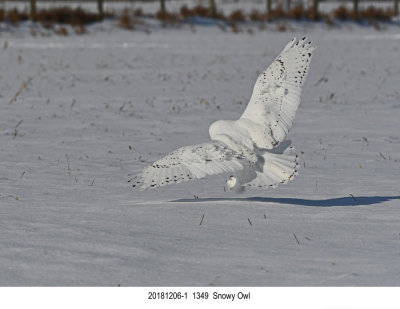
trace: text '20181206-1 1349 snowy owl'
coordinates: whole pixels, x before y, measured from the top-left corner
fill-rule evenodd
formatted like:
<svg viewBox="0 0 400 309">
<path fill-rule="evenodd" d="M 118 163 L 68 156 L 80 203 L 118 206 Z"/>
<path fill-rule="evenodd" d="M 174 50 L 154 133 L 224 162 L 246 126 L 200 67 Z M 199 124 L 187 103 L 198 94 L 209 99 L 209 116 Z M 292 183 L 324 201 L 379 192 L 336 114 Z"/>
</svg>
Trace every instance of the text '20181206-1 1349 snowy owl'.
<svg viewBox="0 0 400 309">
<path fill-rule="evenodd" d="M 245 187 L 274 187 L 281 183 L 288 183 L 297 173 L 297 157 L 294 153 L 294 149 L 285 138 L 291 126 L 300 102 L 302 87 L 308 73 L 311 58 L 315 47 L 305 37 L 298 41 L 294 38 L 286 46 L 279 55 L 266 70 L 261 73 L 256 82 L 249 102 L 244 112 L 238 120 L 220 120 L 213 123 L 209 128 L 210 142 L 180 148 L 143 169 L 142 173 L 130 180 L 135 188 L 142 190 L 172 184 L 216 174 L 225 173 L 233 174 L 226 182 L 228 189 L 239 191 Z"/>
</svg>

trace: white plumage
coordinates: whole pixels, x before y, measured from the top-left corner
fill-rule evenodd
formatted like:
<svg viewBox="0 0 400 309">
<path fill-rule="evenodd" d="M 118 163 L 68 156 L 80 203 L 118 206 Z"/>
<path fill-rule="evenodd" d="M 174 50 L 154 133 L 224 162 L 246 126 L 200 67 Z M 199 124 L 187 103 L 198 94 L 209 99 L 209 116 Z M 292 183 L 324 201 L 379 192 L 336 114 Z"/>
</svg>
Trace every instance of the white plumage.
<svg viewBox="0 0 400 309">
<path fill-rule="evenodd" d="M 132 179 L 133 187 L 138 187 L 142 190 L 146 189 L 222 173 L 232 173 L 227 182 L 228 188 L 240 191 L 244 186 L 261 187 L 273 187 L 281 183 L 285 183 L 292 179 L 297 173 L 297 156 L 293 153 L 294 149 L 290 146 L 290 142 L 284 140 L 293 122 L 300 100 L 302 87 L 307 76 L 314 46 L 304 38 L 298 41 L 294 38 L 266 70 L 260 74 L 255 84 L 251 98 L 242 116 L 237 121 L 220 120 L 213 123 L 208 130 L 212 141 L 207 143 L 180 148 L 145 168 L 141 174 Z"/>
</svg>

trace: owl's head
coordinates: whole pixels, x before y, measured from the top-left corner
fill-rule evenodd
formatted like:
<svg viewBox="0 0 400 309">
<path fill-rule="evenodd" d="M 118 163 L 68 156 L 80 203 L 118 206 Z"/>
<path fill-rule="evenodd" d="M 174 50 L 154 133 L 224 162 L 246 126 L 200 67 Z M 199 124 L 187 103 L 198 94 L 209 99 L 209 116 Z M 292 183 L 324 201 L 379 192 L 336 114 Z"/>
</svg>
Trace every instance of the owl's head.
<svg viewBox="0 0 400 309">
<path fill-rule="evenodd" d="M 235 132 L 235 131 L 234 127 L 233 129 L 234 121 L 220 120 L 213 123 L 212 124 L 209 128 L 209 132 L 210 138 L 214 141 L 218 141 L 222 142 L 226 145 L 232 149 L 236 149 L 236 143 L 232 138 L 231 134 Z"/>
<path fill-rule="evenodd" d="M 209 128 L 209 134 L 212 140 L 213 139 L 217 136 L 222 134 L 226 134 L 227 130 L 228 131 L 228 133 L 231 128 L 229 128 L 229 122 L 224 120 L 218 120 L 211 124 L 211 125 Z"/>
<path fill-rule="evenodd" d="M 226 180 L 226 184 L 229 190 L 232 190 L 238 193 L 239 193 L 244 191 L 244 187 L 242 186 L 240 182 L 235 176 L 231 175 L 227 181 Z"/>
</svg>

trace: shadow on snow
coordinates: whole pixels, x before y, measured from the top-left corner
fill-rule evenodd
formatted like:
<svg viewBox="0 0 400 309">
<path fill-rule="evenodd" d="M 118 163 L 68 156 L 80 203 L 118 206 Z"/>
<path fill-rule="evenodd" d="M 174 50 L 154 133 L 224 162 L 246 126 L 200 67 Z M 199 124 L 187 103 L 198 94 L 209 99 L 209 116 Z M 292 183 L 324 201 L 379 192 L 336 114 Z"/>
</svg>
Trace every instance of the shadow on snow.
<svg viewBox="0 0 400 309">
<path fill-rule="evenodd" d="M 221 202 L 228 201 L 251 202 L 276 203 L 281 204 L 286 204 L 306 206 L 324 207 L 343 206 L 357 206 L 378 204 L 384 202 L 393 200 L 400 199 L 400 196 L 359 196 L 355 197 L 350 196 L 346 197 L 343 197 L 327 199 L 311 200 L 313 199 L 287 198 L 279 198 L 259 197 L 237 198 L 209 198 L 187 199 L 181 199 L 170 201 L 173 202 L 183 202 L 187 203 L 192 202 L 196 203 L 199 202 Z"/>
</svg>

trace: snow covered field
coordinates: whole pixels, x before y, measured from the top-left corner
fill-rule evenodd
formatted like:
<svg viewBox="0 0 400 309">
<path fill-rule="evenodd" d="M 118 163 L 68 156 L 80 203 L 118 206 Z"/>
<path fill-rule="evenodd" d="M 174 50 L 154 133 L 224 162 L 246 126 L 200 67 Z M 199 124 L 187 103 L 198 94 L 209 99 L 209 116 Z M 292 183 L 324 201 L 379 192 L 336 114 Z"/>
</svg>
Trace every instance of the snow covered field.
<svg viewBox="0 0 400 309">
<path fill-rule="evenodd" d="M 174 29 L 152 28 L 150 33 L 120 30 L 109 21 L 91 27 L 87 35 L 32 37 L 24 27 L 0 35 L 0 286 L 58 285 L 159 286 L 189 285 L 296 286 L 400 285 L 400 127 L 400 28 L 392 25 L 382 32 L 349 24 L 335 30 L 293 25 L 288 32 L 277 32 L 274 25 L 261 32 L 257 28 L 237 34 L 222 31 L 217 26 Z M 300 153 L 302 170 L 290 184 L 269 190 L 249 190 L 240 195 L 224 191 L 225 175 L 144 192 L 134 191 L 127 181 L 145 166 L 178 147 L 208 141 L 208 126 L 217 119 L 236 119 L 243 112 L 258 73 L 267 67 L 291 38 L 307 35 L 317 47 L 298 113 L 289 136 Z"/>
</svg>

